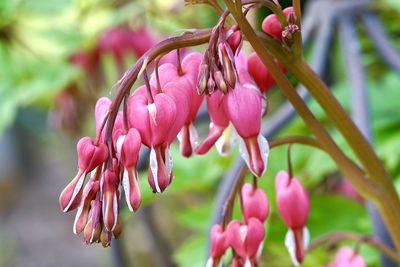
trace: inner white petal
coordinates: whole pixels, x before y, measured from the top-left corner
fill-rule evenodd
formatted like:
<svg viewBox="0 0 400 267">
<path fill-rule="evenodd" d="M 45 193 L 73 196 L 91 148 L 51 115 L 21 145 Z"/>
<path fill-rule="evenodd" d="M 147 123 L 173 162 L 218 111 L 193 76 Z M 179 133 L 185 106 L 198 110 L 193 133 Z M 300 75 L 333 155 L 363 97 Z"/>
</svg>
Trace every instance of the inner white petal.
<svg viewBox="0 0 400 267">
<path fill-rule="evenodd" d="M 156 190 L 159 194 L 161 191 L 161 190 L 158 183 L 158 166 L 157 157 L 154 148 L 151 148 L 150 155 L 150 167 L 153 177 L 154 182 L 156 189 Z"/>
</svg>

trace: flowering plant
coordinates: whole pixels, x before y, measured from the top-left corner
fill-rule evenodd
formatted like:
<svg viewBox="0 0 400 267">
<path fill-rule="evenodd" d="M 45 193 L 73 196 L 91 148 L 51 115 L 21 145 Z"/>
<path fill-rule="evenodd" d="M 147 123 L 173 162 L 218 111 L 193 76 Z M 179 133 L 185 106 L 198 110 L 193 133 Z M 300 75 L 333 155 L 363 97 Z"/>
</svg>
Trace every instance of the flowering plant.
<svg viewBox="0 0 400 267">
<path fill-rule="evenodd" d="M 269 215 L 269 200 L 262 188 L 258 186 L 264 173 L 268 171 L 267 164 L 270 149 L 287 144 L 302 144 L 326 151 L 359 194 L 376 205 L 396 247 L 400 248 L 400 229 L 397 223 L 400 218 L 400 203 L 389 174 L 385 169 L 366 138 L 324 83 L 305 61 L 303 57 L 300 0 L 293 0 L 292 7 L 283 9 L 277 1 L 237 1 L 224 0 L 225 9 L 215 1 L 186 1 L 191 4 L 207 3 L 221 14 L 215 26 L 210 29 L 188 30 L 179 36 L 167 38 L 152 47 L 129 68 L 118 82 L 118 91 L 112 100 L 102 96 L 97 102 L 95 110 L 96 138 L 84 137 L 77 144 L 78 173 L 61 193 L 59 200 L 61 209 L 65 212 L 78 209 L 73 227 L 75 235 L 83 232 L 85 242 L 89 244 L 99 242 L 106 247 L 121 234 L 122 225 L 119 213 L 124 200 L 130 211 L 138 210 L 141 203 L 141 195 L 137 165 L 141 147 L 149 149 L 147 178 L 153 193 L 161 193 L 174 184 L 173 161 L 170 150 L 171 143 L 177 138 L 180 144 L 180 151 L 183 157 L 190 157 L 194 154 L 205 155 L 214 144 L 220 154 L 227 155 L 236 144 L 242 158 L 245 163 L 232 186 L 219 222 L 213 225 L 210 231 L 210 247 L 207 266 L 220 266 L 226 263 L 230 266 L 260 266 L 265 230 L 264 224 Z M 293 173 L 289 145 L 288 154 L 288 170 L 277 172 L 275 180 L 276 208 L 288 230 L 284 242 L 293 265 L 298 266 L 304 261 L 308 250 L 312 249 L 319 242 L 310 243 L 310 233 L 306 226 L 311 204 L 307 190 Z M 262 120 L 268 112 L 266 93 L 276 83 L 315 136 L 288 136 L 268 142 L 262 132 Z M 357 157 L 357 161 L 350 159 L 332 138 L 325 127 L 315 117 L 286 76 L 286 72 L 292 73 L 306 88 L 320 105 Z M 348 248 L 341 248 L 334 262 L 326 266 L 364 266 L 362 258 Z M 274 13 L 265 18 L 262 24 L 262 32 L 254 31 L 246 17 L 249 11 L 262 6 L 269 8 Z M 210 118 L 210 128 L 207 136 L 200 137 L 196 129 L 195 119 L 204 101 Z M 376 240 L 363 238 L 381 251 L 398 260 L 397 252 Z M 158 64 L 163 55 L 175 49 L 178 62 Z M 181 49 L 207 43 L 204 53 L 190 52 L 184 56 Z M 232 215 L 236 196 L 239 196 L 241 219 L 234 219 Z M 242 46 L 243 42 L 248 42 L 255 51 L 248 57 Z M 143 77 L 144 84 L 130 92 L 138 77 Z M 253 183 L 245 183 L 246 174 L 250 174 Z M 350 233 L 343 237 L 354 238 Z"/>
</svg>

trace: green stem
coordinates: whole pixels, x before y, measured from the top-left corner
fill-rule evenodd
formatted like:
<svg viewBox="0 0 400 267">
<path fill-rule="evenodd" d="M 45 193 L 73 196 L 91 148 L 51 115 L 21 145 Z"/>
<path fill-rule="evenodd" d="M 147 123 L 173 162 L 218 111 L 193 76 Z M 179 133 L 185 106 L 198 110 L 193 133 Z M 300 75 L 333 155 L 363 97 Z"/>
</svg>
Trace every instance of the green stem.
<svg viewBox="0 0 400 267">
<path fill-rule="evenodd" d="M 299 144 L 311 146 L 315 148 L 322 149 L 323 151 L 323 149 L 319 142 L 313 138 L 307 136 L 293 135 L 291 136 L 286 136 L 278 138 L 271 140 L 269 140 L 269 145 L 271 149 L 281 145 L 292 144 Z"/>
<path fill-rule="evenodd" d="M 303 52 L 302 43 L 301 24 L 301 5 L 300 0 L 293 0 L 292 3 L 294 11 L 296 18 L 296 24 L 299 28 L 299 31 L 295 33 L 294 34 L 293 52 L 296 58 L 302 58 L 303 56 L 302 50 Z"/>
</svg>

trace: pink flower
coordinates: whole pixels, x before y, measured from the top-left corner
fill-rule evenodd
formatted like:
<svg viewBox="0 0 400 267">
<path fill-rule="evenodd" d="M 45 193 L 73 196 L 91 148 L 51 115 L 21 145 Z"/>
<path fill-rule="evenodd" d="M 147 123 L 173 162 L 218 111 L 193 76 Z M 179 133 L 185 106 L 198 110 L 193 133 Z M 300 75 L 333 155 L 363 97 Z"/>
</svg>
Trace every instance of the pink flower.
<svg viewBox="0 0 400 267">
<path fill-rule="evenodd" d="M 262 97 L 258 89 L 248 84 L 242 85 L 237 82 L 235 89 L 229 91 L 226 97 L 225 101 L 227 115 L 241 138 L 239 145 L 240 152 L 252 173 L 259 177 L 263 174 L 266 168 L 268 145 L 265 139 L 260 134 L 262 106 Z"/>
<path fill-rule="evenodd" d="M 216 224 L 212 226 L 210 236 L 211 234 L 210 253 L 210 257 L 207 262 L 206 266 L 209 267 L 215 266 L 219 262 L 221 257 L 224 255 L 229 246 L 226 239 L 226 232 L 224 232 L 221 225 L 217 224 Z"/>
<path fill-rule="evenodd" d="M 295 177 L 290 177 L 285 171 L 281 171 L 276 175 L 275 182 L 277 205 L 278 211 L 285 223 L 289 227 L 289 231 L 286 236 L 285 241 L 286 246 L 287 246 L 293 262 L 296 266 L 304 260 L 304 254 L 309 242 L 309 234 L 307 229 L 305 226 L 309 211 L 309 197 L 307 192 Z"/>
<path fill-rule="evenodd" d="M 171 125 L 174 125 L 177 115 L 177 109 L 173 98 L 164 93 L 159 93 L 154 96 L 154 103 L 150 103 L 148 98 L 140 94 L 136 94 L 128 99 L 128 114 L 129 126 L 137 129 L 140 134 L 142 142 L 151 149 L 150 156 L 150 164 L 148 174 L 149 182 L 154 192 L 163 192 L 169 184 L 172 178 L 172 160 L 168 149 L 171 133 Z"/>
<path fill-rule="evenodd" d="M 256 218 L 262 222 L 266 221 L 269 211 L 269 206 L 267 197 L 264 191 L 260 188 L 256 188 L 251 184 L 247 183 L 242 186 L 241 191 L 242 209 L 243 216 L 246 222 L 251 218 Z"/>
<path fill-rule="evenodd" d="M 343 247 L 339 249 L 339 250 L 336 254 L 335 261 L 327 265 L 327 267 L 365 267 L 367 266 L 362 256 L 359 255 L 354 252 L 351 248 L 347 247 Z"/>
<path fill-rule="evenodd" d="M 228 244 L 234 249 L 235 253 L 245 261 L 245 266 L 251 266 L 251 260 L 256 259 L 262 248 L 265 232 L 263 224 L 259 220 L 255 218 L 250 218 L 245 225 L 236 220 L 231 221 L 228 225 L 226 231 Z"/>
<path fill-rule="evenodd" d="M 119 179 L 117 175 L 118 172 L 111 170 L 107 169 L 104 174 L 104 177 L 102 185 L 102 190 L 103 194 L 102 201 L 102 208 L 104 225 L 106 229 L 110 232 L 114 230 L 117 222 L 118 213 L 119 205 L 119 192 L 118 188 L 119 184 Z"/>
<path fill-rule="evenodd" d="M 141 195 L 139 186 L 138 181 L 138 174 L 136 166 L 141 145 L 141 138 L 139 132 L 134 128 L 130 128 L 126 135 L 122 135 L 118 138 L 117 145 L 117 152 L 120 156 L 120 160 L 124 168 L 123 172 L 122 185 L 124 189 L 126 202 L 130 211 L 135 211 L 139 208 L 141 201 Z"/>
<path fill-rule="evenodd" d="M 89 137 L 84 137 L 80 139 L 77 145 L 78 167 L 78 173 L 73 179 L 65 188 L 60 195 L 59 201 L 61 209 L 65 212 L 75 209 L 79 204 L 81 199 L 83 186 L 86 174 L 92 171 L 106 160 L 108 156 L 108 150 L 106 144 L 97 144 Z"/>
<path fill-rule="evenodd" d="M 188 157 L 192 154 L 193 150 L 197 145 L 198 139 L 198 135 L 193 123 L 196 117 L 198 110 L 203 99 L 203 96 L 198 96 L 196 89 L 199 67 L 203 56 L 199 53 L 189 53 L 182 61 L 181 65 L 182 67 L 182 73 L 178 73 L 177 66 L 170 63 L 163 64 L 158 68 L 159 76 L 159 82 L 162 89 L 164 92 L 164 88 L 168 88 L 167 84 L 172 82 L 179 85 L 181 92 L 187 99 L 183 102 L 179 101 L 178 105 L 183 105 L 187 104 L 189 108 L 187 112 L 183 113 L 186 117 L 180 133 L 177 138 L 181 141 L 180 149 L 183 156 Z M 157 82 L 155 74 L 153 74 L 150 81 L 151 86 L 155 88 L 157 87 Z M 180 90 L 177 87 L 175 91 Z M 170 90 L 171 92 L 175 90 Z"/>
</svg>

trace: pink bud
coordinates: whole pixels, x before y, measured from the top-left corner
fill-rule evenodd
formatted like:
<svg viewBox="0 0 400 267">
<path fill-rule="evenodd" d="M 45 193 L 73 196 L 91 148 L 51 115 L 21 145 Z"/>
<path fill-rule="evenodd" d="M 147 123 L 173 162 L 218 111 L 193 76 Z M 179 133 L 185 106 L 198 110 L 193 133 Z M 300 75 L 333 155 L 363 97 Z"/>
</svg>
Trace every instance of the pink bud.
<svg viewBox="0 0 400 267">
<path fill-rule="evenodd" d="M 264 19 L 262 23 L 262 30 L 266 33 L 272 36 L 280 39 L 282 36 L 282 26 L 279 21 L 277 16 L 275 14 L 271 14 Z M 287 17 L 293 12 L 293 7 L 288 7 L 283 10 L 284 15 Z"/>
<path fill-rule="evenodd" d="M 112 231 L 115 227 L 117 222 L 118 212 L 118 202 L 117 193 L 119 181 L 117 176 L 115 172 L 111 170 L 107 169 L 104 174 L 103 191 L 103 197 L 102 201 L 103 207 L 102 206 L 104 225 L 108 231 Z"/>
<path fill-rule="evenodd" d="M 242 186 L 241 192 L 242 202 L 242 210 L 245 221 L 247 221 L 251 218 L 256 218 L 263 222 L 265 221 L 268 215 L 269 211 L 269 206 L 267 197 L 264 191 L 260 188 L 256 188 L 251 184 L 247 183 Z"/>
<path fill-rule="evenodd" d="M 352 248 L 346 247 L 342 247 L 336 254 L 335 260 L 326 267 L 365 267 L 367 266 L 362 256 L 359 255 L 354 252 Z"/>
<path fill-rule="evenodd" d="M 276 15 L 274 14 L 270 14 L 272 15 L 269 15 L 263 20 L 262 25 L 262 30 L 266 33 L 272 36 L 280 39 L 282 36 L 282 27 Z"/>
<path fill-rule="evenodd" d="M 288 227 L 292 229 L 300 229 L 304 227 L 306 223 L 309 211 L 309 197 L 307 192 L 302 186 L 298 180 L 294 177 L 290 178 L 288 174 L 284 171 L 280 171 L 276 176 L 275 181 L 275 185 L 277 193 L 277 207 L 280 214 Z"/>
<path fill-rule="evenodd" d="M 233 248 L 237 255 L 244 259 L 249 259 L 254 258 L 257 254 L 262 245 L 265 233 L 264 227 L 262 223 L 258 219 L 254 218 L 250 218 L 246 224 L 241 225 L 239 221 L 235 220 L 232 221 L 228 224 L 226 232 L 227 234 L 227 241 L 229 245 Z"/>
</svg>

